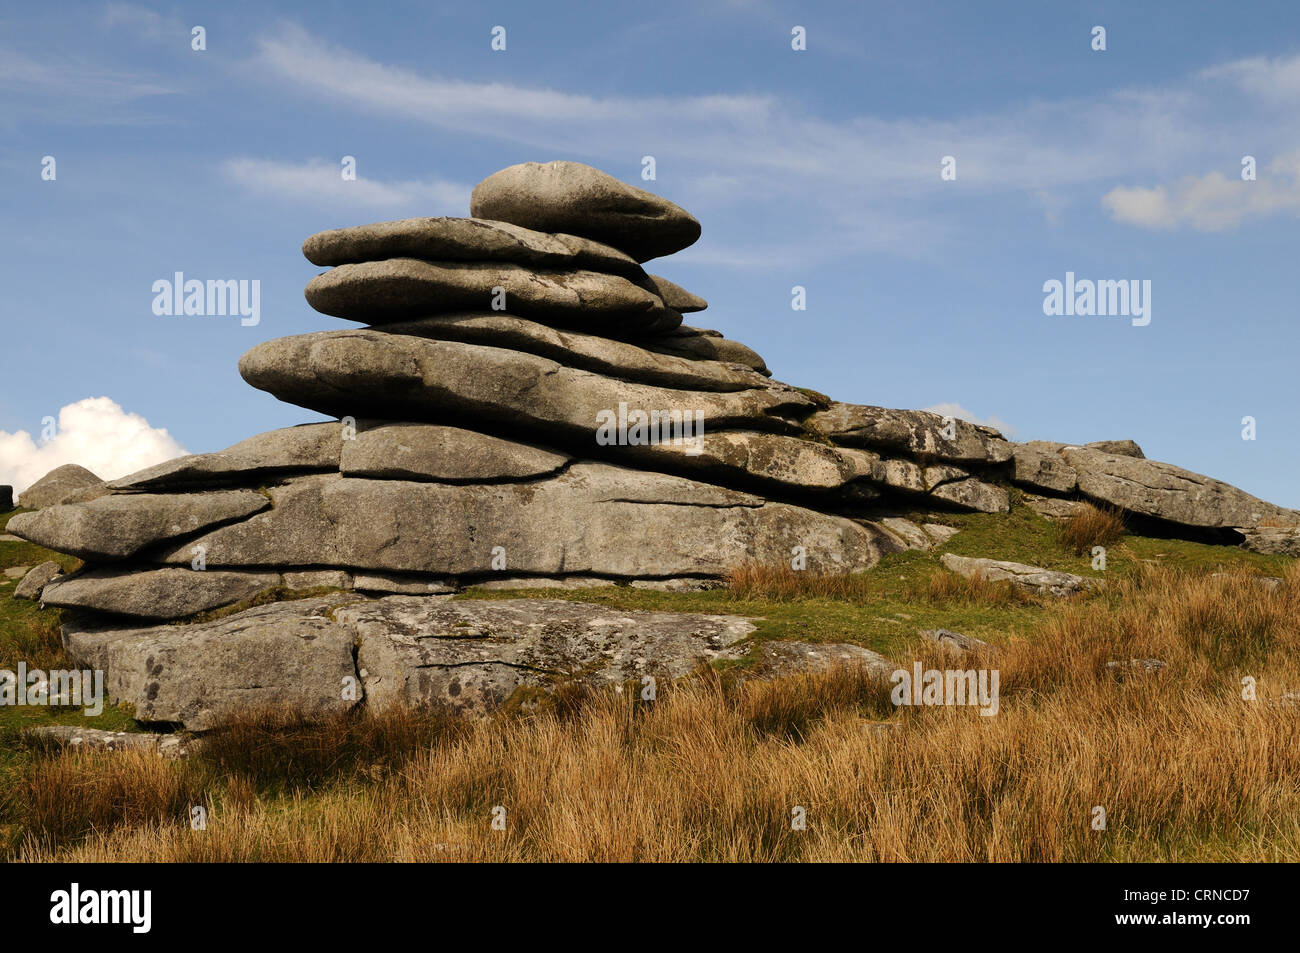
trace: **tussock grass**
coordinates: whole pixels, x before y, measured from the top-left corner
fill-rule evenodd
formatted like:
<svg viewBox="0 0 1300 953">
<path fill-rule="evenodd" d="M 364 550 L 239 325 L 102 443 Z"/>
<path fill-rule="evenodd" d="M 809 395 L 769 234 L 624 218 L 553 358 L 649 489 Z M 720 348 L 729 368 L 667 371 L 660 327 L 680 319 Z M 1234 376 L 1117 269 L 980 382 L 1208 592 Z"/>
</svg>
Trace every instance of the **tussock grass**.
<svg viewBox="0 0 1300 953">
<path fill-rule="evenodd" d="M 796 676 L 776 680 L 746 682 L 733 691 L 731 699 L 748 730 L 758 738 L 773 738 L 797 742 L 805 740 L 822 720 L 835 714 L 855 712 L 863 716 L 884 720 L 896 713 L 889 699 L 891 685 L 886 680 L 856 667 L 840 666 L 825 674 Z"/>
<path fill-rule="evenodd" d="M 1085 503 L 1079 507 L 1072 516 L 1061 524 L 1060 533 L 1061 545 L 1072 552 L 1080 555 L 1090 553 L 1094 546 L 1111 546 L 1125 534 L 1126 528 L 1120 511 L 1112 507 L 1099 507 Z"/>
<path fill-rule="evenodd" d="M 291 710 L 274 708 L 248 712 L 204 736 L 198 759 L 215 776 L 237 776 L 259 791 L 310 790 L 343 777 L 372 777 L 396 768 L 443 737 L 451 737 L 463 732 L 466 723 L 450 713 L 435 710 L 419 711 L 398 706 L 378 716 L 361 717 L 345 712 L 312 721 Z"/>
<path fill-rule="evenodd" d="M 749 562 L 729 572 L 725 580 L 727 588 L 735 600 L 770 600 L 785 601 L 802 599 L 825 598 L 849 601 L 864 601 L 871 598 L 871 585 L 866 574 L 835 573 L 831 574 L 802 570 L 795 570 L 785 563 L 774 566 Z"/>
<path fill-rule="evenodd" d="M 12 599 L 8 593 L 0 593 L 0 598 L 8 601 L 4 606 L 5 638 L 0 639 L 0 668 L 15 672 L 20 661 L 30 669 L 52 670 L 72 668 L 72 664 L 63 647 L 61 634 L 62 614 L 59 610 L 40 610 L 35 602 Z"/>
<path fill-rule="evenodd" d="M 20 824 L 30 843 L 51 847 L 90 836 L 101 836 L 120 828 L 137 829 L 165 820 L 188 819 L 190 807 L 208 803 L 201 774 L 188 765 L 177 765 L 149 752 L 125 751 L 106 756 L 59 748 L 33 761 L 0 800 L 0 817 Z"/>
<path fill-rule="evenodd" d="M 930 574 L 919 581 L 908 586 L 904 591 L 904 601 L 918 602 L 941 606 L 971 606 L 980 605 L 1001 607 L 1035 602 L 1031 595 L 1008 580 L 990 580 L 980 573 L 967 577 L 954 572 L 943 571 Z"/>
<path fill-rule="evenodd" d="M 592 693 L 533 714 L 488 718 L 450 730 L 417 728 L 418 711 L 368 716 L 352 728 L 346 756 L 312 755 L 312 770 L 291 776 L 277 767 L 285 753 L 282 723 L 234 730 L 200 763 L 182 764 L 117 755 L 40 763 L 42 811 L 27 821 L 17 860 L 284 861 L 390 860 L 723 861 L 883 860 L 887 861 L 1300 860 L 1300 711 L 1277 701 L 1300 686 L 1300 568 L 1293 567 L 1273 592 L 1244 570 L 1217 577 L 1160 569 L 1142 570 L 1094 598 L 1062 605 L 1030 639 L 1014 640 L 997 652 L 956 662 L 931 645 L 916 652 L 928 667 L 997 667 L 1001 678 L 1001 711 L 989 718 L 970 708 L 892 708 L 887 685 L 846 669 L 763 684 L 710 676 L 665 689 L 649 705 L 625 693 Z M 211 771 L 209 830 L 190 831 L 181 803 L 210 789 L 186 780 L 192 770 Z M 1159 657 L 1168 667 L 1157 673 L 1113 672 L 1106 661 Z M 73 799 L 96 824 L 58 823 L 55 803 Z M 1241 699 L 1242 676 L 1257 679 L 1259 700 Z M 791 830 L 791 811 L 807 811 L 807 830 Z M 1091 829 L 1095 806 L 1106 808 L 1106 831 Z M 492 830 L 493 808 L 506 809 L 506 830 Z"/>
</svg>

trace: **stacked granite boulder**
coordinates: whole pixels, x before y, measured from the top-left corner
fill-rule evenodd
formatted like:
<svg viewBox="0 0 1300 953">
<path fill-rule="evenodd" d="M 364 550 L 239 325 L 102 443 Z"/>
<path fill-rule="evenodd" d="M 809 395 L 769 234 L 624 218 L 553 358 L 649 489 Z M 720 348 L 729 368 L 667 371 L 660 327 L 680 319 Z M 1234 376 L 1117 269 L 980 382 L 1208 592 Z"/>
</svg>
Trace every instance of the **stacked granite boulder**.
<svg viewBox="0 0 1300 953">
<path fill-rule="evenodd" d="M 1006 511 L 1007 489 L 973 475 L 970 465 L 1005 464 L 1013 448 L 992 430 L 955 421 L 953 441 L 939 438 L 932 415 L 891 412 L 868 434 L 847 407 L 773 380 L 762 358 L 739 343 L 682 324 L 682 313 L 705 309 L 705 300 L 642 268 L 641 261 L 681 249 L 699 237 L 700 225 L 679 207 L 576 162 L 519 165 L 490 176 L 473 191 L 472 218 L 416 219 L 324 232 L 306 240 L 304 254 L 329 270 L 311 280 L 305 294 L 315 310 L 368 325 L 271 340 L 252 349 L 239 362 L 244 379 L 284 400 L 338 419 L 261 434 L 221 452 L 183 457 L 103 485 L 101 497 L 14 518 L 13 531 L 95 565 L 44 592 L 48 603 L 136 617 L 172 619 L 240 601 L 271 585 L 327 584 L 380 592 L 446 592 L 466 584 L 626 582 L 658 586 L 708 585 L 745 561 L 788 562 L 800 546 L 810 569 L 866 570 L 885 553 L 931 543 L 923 528 L 870 519 L 885 494 L 974 510 Z"/>
<path fill-rule="evenodd" d="M 763 359 L 742 344 L 682 323 L 707 302 L 641 265 L 694 243 L 700 224 L 678 206 L 579 163 L 554 162 L 505 168 L 474 188 L 469 218 L 421 218 L 322 232 L 302 248 L 310 262 L 329 269 L 309 282 L 306 299 L 318 312 L 362 324 L 264 342 L 242 357 L 239 372 L 255 388 L 335 419 L 261 434 L 220 452 L 183 457 L 121 479 L 84 488 L 70 501 L 10 519 L 11 533 L 87 560 L 86 568 L 45 585 L 43 601 L 84 611 L 64 632 L 70 650 L 107 670 L 117 693 L 157 719 L 211 723 L 217 683 L 228 702 L 257 685 L 329 685 L 356 672 L 368 694 L 446 698 L 462 692 L 460 676 L 429 683 L 428 671 L 480 667 L 479 697 L 500 697 L 554 663 L 554 647 L 489 659 L 463 639 L 432 653 L 415 632 L 453 624 L 430 598 L 467 586 L 627 584 L 671 588 L 713 585 L 743 563 L 789 564 L 793 557 L 814 572 L 862 571 L 890 552 L 934 546 L 952 529 L 901 518 L 900 510 L 1008 511 L 1012 484 L 1028 488 L 1051 516 L 1089 498 L 1182 526 L 1220 531 L 1283 549 L 1296 543 L 1295 515 L 1196 474 L 1148 461 L 1126 442 L 1087 446 L 1013 444 L 992 429 L 923 412 L 844 404 L 773 380 Z M 153 626 L 294 589 L 337 593 L 181 627 Z M 249 666 L 203 667 L 203 676 L 167 680 L 152 670 L 198 656 L 255 659 L 262 675 L 237 675 Z M 717 624 L 695 620 L 703 658 L 725 649 Z M 342 630 L 339 591 L 364 602 Z M 303 659 L 320 650 L 334 654 L 307 674 Z M 584 617 L 564 631 L 607 624 Z"/>
<path fill-rule="evenodd" d="M 89 470 L 76 464 L 66 464 L 55 468 L 25 489 L 18 499 L 19 506 L 26 509 L 40 509 L 60 503 L 82 502 L 104 494 L 101 488 L 104 481 Z"/>
</svg>

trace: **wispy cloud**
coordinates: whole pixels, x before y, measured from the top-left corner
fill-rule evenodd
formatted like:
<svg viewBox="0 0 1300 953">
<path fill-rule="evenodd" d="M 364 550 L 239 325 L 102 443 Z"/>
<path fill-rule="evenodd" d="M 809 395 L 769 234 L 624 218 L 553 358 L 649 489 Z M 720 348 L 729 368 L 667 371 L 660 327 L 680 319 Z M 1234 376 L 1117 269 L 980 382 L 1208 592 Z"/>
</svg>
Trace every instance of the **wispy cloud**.
<svg viewBox="0 0 1300 953">
<path fill-rule="evenodd" d="M 178 84 L 150 73 L 104 66 L 89 59 L 80 51 L 69 54 L 44 50 L 38 59 L 17 49 L 0 46 L 0 128 L 15 129 L 26 123 L 46 127 L 56 124 L 78 127 L 121 125 L 153 125 L 161 121 L 151 103 L 161 97 L 171 96 L 183 91 Z"/>
<path fill-rule="evenodd" d="M 289 201 L 373 209 L 396 213 L 406 210 L 412 215 L 467 215 L 472 186 L 443 180 L 382 182 L 359 175 L 353 180 L 344 180 L 340 162 L 315 157 L 299 164 L 252 158 L 234 158 L 223 163 L 222 169 L 228 179 L 254 194 Z"/>
<path fill-rule="evenodd" d="M 1226 81 L 1257 99 L 1274 101 L 1295 110 L 1300 109 L 1300 56 L 1271 58 L 1263 57 L 1246 58 L 1207 68 L 1199 74 L 1205 79 L 1212 81 Z"/>
<path fill-rule="evenodd" d="M 756 169 L 876 187 L 901 185 L 931 191 L 937 186 L 940 156 L 958 156 L 959 180 L 986 189 L 1034 189 L 1100 180 L 1141 167 L 1157 169 L 1193 146 L 1205 147 L 1200 135 L 1210 117 L 1198 116 L 1203 103 L 1191 88 L 1116 91 L 1099 99 L 1028 102 L 1010 109 L 951 118 L 877 118 L 868 116 L 832 121 L 809 114 L 801 104 L 772 96 L 723 94 L 673 97 L 604 97 L 503 83 L 448 80 L 381 63 L 322 40 L 294 25 L 259 40 L 258 65 L 320 98 L 384 115 L 591 154 L 625 151 L 628 141 L 670 142 L 674 154 L 715 163 L 711 173 L 731 185 Z M 1274 70 L 1300 69 L 1287 62 Z"/>
<path fill-rule="evenodd" d="M 581 158 L 597 164 L 626 163 L 629 149 L 643 142 L 672 157 L 670 197 L 700 212 L 747 205 L 760 194 L 769 213 L 782 215 L 782 235 L 767 237 L 734 215 L 737 231 L 720 242 L 708 234 L 695 253 L 742 266 L 778 258 L 792 244 L 809 260 L 852 256 L 870 250 L 925 255 L 956 232 L 953 205 L 974 198 L 1017 196 L 1040 207 L 1050 225 L 1075 203 L 1095 204 L 1103 195 L 1117 220 L 1141 224 L 1188 220 L 1204 227 L 1233 218 L 1227 180 L 1190 183 L 1185 194 L 1135 189 L 1125 183 L 1182 171 L 1186 176 L 1212 166 L 1225 139 L 1278 155 L 1300 147 L 1300 133 L 1291 125 L 1260 120 L 1295 107 L 1277 94 L 1300 83 L 1300 59 L 1244 60 L 1201 71 L 1161 87 L 1117 90 L 1087 99 L 1032 100 L 1000 109 L 942 117 L 823 117 L 784 97 L 746 93 L 657 97 L 601 96 L 521 84 L 453 80 L 377 61 L 290 25 L 260 39 L 253 67 L 309 96 L 326 99 L 333 105 L 476 136 L 497 137 L 532 146 L 538 159 Z M 1268 186 L 1250 197 L 1246 216 L 1291 206 L 1290 187 Z M 957 181 L 940 180 L 941 157 L 957 157 Z"/>
<path fill-rule="evenodd" d="M 713 121 L 761 115 L 773 105 L 768 97 L 715 95 L 674 98 L 636 99 L 601 97 L 499 82 L 480 83 L 425 76 L 403 68 L 381 64 L 339 46 L 328 44 L 298 26 L 287 26 L 278 35 L 261 38 L 259 61 L 273 72 L 335 101 L 396 116 L 442 125 L 467 126 L 488 135 L 497 121 L 525 122 L 533 130 L 558 122 L 593 124 L 615 121 Z M 519 128 L 499 129 L 500 135 L 515 138 Z M 563 138 L 552 131 L 546 139 Z"/>
<path fill-rule="evenodd" d="M 90 63 L 80 58 L 48 56 L 39 61 L 13 49 L 0 49 L 0 88 L 23 91 L 36 95 L 57 96 L 66 101 L 99 103 L 124 101 L 143 97 L 173 94 L 179 91 L 175 85 L 162 82 L 149 74 L 107 68 Z"/>
</svg>

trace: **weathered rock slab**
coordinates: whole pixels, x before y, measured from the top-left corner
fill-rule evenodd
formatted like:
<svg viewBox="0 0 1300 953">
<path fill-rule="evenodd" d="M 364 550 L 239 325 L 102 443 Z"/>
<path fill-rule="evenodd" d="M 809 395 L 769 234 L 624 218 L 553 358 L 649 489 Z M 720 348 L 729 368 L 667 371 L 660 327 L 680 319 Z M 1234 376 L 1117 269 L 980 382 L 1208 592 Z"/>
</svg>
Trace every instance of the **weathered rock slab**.
<svg viewBox="0 0 1300 953">
<path fill-rule="evenodd" d="M 809 427 L 831 440 L 844 445 L 896 451 L 946 461 L 992 464 L 1004 462 L 1012 458 L 1013 446 L 995 429 L 924 411 L 897 410 L 880 407 L 833 402 L 830 406 L 811 415 L 806 422 Z"/>
<path fill-rule="evenodd" d="M 1140 459 L 1145 459 L 1145 455 L 1139 445 L 1131 439 L 1117 440 L 1096 441 L 1085 444 L 1085 449 L 1093 449 L 1105 453 L 1124 456 L 1128 456 Z"/>
<path fill-rule="evenodd" d="M 507 440 L 456 427 L 410 423 L 364 422 L 359 424 L 354 438 L 344 441 L 341 458 L 341 471 L 344 475 L 400 480 L 423 480 L 458 483 L 469 482 L 497 482 L 532 479 L 556 473 L 570 462 L 570 457 L 527 444 Z"/>
<path fill-rule="evenodd" d="M 46 605 L 94 610 L 99 612 L 151 619 L 175 619 L 240 602 L 280 583 L 279 573 L 269 573 L 208 570 L 200 571 L 187 568 L 151 568 L 147 569 L 100 569 L 84 570 L 48 584 L 41 598 Z"/>
<path fill-rule="evenodd" d="M 960 532 L 960 528 L 942 524 L 930 523 L 925 523 L 922 527 L 928 535 L 934 540 L 937 545 L 941 545 L 949 540 Z"/>
<path fill-rule="evenodd" d="M 1082 501 L 1044 496 L 1026 493 L 1021 500 L 1025 506 L 1047 519 L 1055 521 L 1063 521 L 1071 518 L 1084 508 L 1091 505 Z"/>
<path fill-rule="evenodd" d="M 899 546 L 886 532 L 867 524 L 681 478 L 593 463 L 578 463 L 553 478 L 528 483 L 455 485 L 323 476 L 299 478 L 268 490 L 276 502 L 273 508 L 156 554 L 162 563 L 188 564 L 193 545 L 205 546 L 208 568 L 299 566 L 422 573 L 437 577 L 492 577 L 495 548 L 500 546 L 508 572 L 548 576 L 589 575 L 628 579 L 718 576 L 747 561 L 786 562 L 792 545 L 805 546 L 809 567 L 822 571 L 862 571 Z"/>
<path fill-rule="evenodd" d="M 993 646 L 981 640 L 955 631 L 944 629 L 920 630 L 921 637 L 928 641 L 932 642 L 947 650 L 959 653 L 981 650 L 992 650 Z"/>
<path fill-rule="evenodd" d="M 179 723 L 196 732 L 211 729 L 242 713 L 271 708 L 292 708 L 314 718 L 352 708 L 361 692 L 346 690 L 356 684 L 352 631 L 329 617 L 343 599 L 323 597 L 260 606 L 207 623 L 129 628 L 93 628 L 77 622 L 64 623 L 63 634 L 67 651 L 84 665 L 105 671 L 105 685 L 111 703 L 132 704 L 138 721 Z"/>
<path fill-rule="evenodd" d="M 104 496 L 86 503 L 60 504 L 32 513 L 23 513 L 11 518 L 8 527 L 14 534 L 53 550 L 91 560 L 115 561 L 126 558 L 150 545 L 193 533 L 218 523 L 240 519 L 270 506 L 267 498 L 251 489 L 169 494 L 137 494 Z"/>
<path fill-rule="evenodd" d="M 249 438 L 219 452 L 182 456 L 107 483 L 112 490 L 154 490 L 193 487 L 201 484 L 240 482 L 250 484 L 265 476 L 289 472 L 338 470 L 343 428 L 339 421 L 302 425 L 269 431 Z"/>
<path fill-rule="evenodd" d="M 1012 477 L 1013 481 L 1019 484 L 1063 494 L 1072 492 L 1078 486 L 1078 473 L 1060 457 L 1059 453 L 1035 444 L 1016 444 L 1014 448 Z"/>
<path fill-rule="evenodd" d="M 919 525 L 911 520 L 900 517 L 885 517 L 877 520 L 878 525 L 890 532 L 899 539 L 901 544 L 907 549 L 920 550 L 929 550 L 934 544 L 934 539 Z"/>
<path fill-rule="evenodd" d="M 379 709 L 395 704 L 438 705 L 477 715 L 498 706 L 522 687 L 547 691 L 567 682 L 599 687 L 634 681 L 640 689 L 646 676 L 664 682 L 687 675 L 716 660 L 741 657 L 755 628 L 749 619 L 724 615 L 617 610 L 558 599 L 459 600 L 422 596 L 387 596 L 376 600 L 338 594 L 254 607 L 212 622 L 135 628 L 93 628 L 74 621 L 64 624 L 64 644 L 79 663 L 104 671 L 110 703 L 131 703 L 140 721 L 181 723 L 190 730 L 206 731 L 240 715 L 265 708 L 296 709 L 313 718 L 344 710 L 360 701 Z M 879 656 L 852 646 L 804 646 L 798 670 L 817 670 L 851 655 L 851 661 L 875 664 Z"/>
<path fill-rule="evenodd" d="M 395 703 L 444 705 L 479 714 L 498 706 L 521 686 L 548 687 L 560 682 L 575 682 L 595 687 L 652 677 L 666 681 L 683 676 L 718 658 L 755 629 L 747 619 L 727 616 L 620 610 L 560 600 L 529 599 L 436 601 L 396 596 L 337 609 L 335 617 L 355 631 L 368 704 L 381 708 Z"/>
<path fill-rule="evenodd" d="M 1300 527 L 1290 526 L 1278 526 L 1257 525 L 1257 526 L 1240 528 L 1245 540 L 1241 544 L 1245 549 L 1264 554 L 1300 557 Z"/>
<path fill-rule="evenodd" d="M 377 331 L 502 348 L 533 354 L 572 367 L 615 378 L 663 387 L 712 391 L 737 391 L 768 386 L 767 378 L 744 362 L 685 357 L 662 353 L 640 345 L 592 334 L 554 328 L 542 323 L 503 313 L 476 312 L 439 314 L 406 321 L 384 323 Z"/>
<path fill-rule="evenodd" d="M 944 543 L 959 532 L 958 528 L 934 523 L 918 524 L 910 519 L 895 516 L 875 517 L 874 522 L 897 537 L 908 549 L 927 550 Z"/>
<path fill-rule="evenodd" d="M 535 320 L 634 334 L 663 331 L 681 324 L 681 315 L 667 308 L 658 296 L 619 276 L 584 270 L 541 272 L 506 263 L 436 263 L 404 258 L 341 265 L 312 279 L 306 287 L 306 299 L 314 309 L 328 315 L 373 323 L 416 318 L 435 313 L 495 309 Z"/>
<path fill-rule="evenodd" d="M 646 347 L 657 352 L 679 356 L 694 360 L 707 360 L 743 364 L 766 376 L 772 375 L 764 359 L 750 348 L 740 342 L 725 338 L 719 331 L 691 327 L 684 324 L 644 343 Z"/>
<path fill-rule="evenodd" d="M 941 557 L 941 562 L 946 568 L 968 578 L 979 576 L 991 581 L 1008 581 L 1020 588 L 1036 594 L 1056 596 L 1068 596 L 1094 588 L 1096 584 L 1094 580 L 1073 574 L 1007 561 L 961 556 L 945 552 Z"/>
<path fill-rule="evenodd" d="M 1128 511 L 1192 527 L 1218 528 L 1251 527 L 1268 518 L 1297 516 L 1220 481 L 1165 463 L 1091 449 L 1066 447 L 1060 454 L 1079 474 L 1079 491 L 1090 498 L 1114 505 Z"/>
<path fill-rule="evenodd" d="M 661 197 L 626 184 L 591 166 L 569 160 L 544 163 L 529 162 L 511 166 L 484 179 L 473 190 L 470 209 L 472 216 L 509 222 L 540 231 L 581 235 L 619 248 L 639 261 L 670 254 L 690 245 L 700 237 L 700 223 L 678 206 Z"/>
<path fill-rule="evenodd" d="M 665 306 L 682 314 L 703 311 L 708 305 L 705 299 L 660 276 L 649 275 L 637 284 L 655 294 L 664 302 Z"/>
<path fill-rule="evenodd" d="M 45 725 L 24 729 L 23 736 L 36 744 L 54 744 L 70 750 L 111 752 L 126 751 L 148 751 L 155 752 L 164 758 L 175 759 L 187 757 L 191 752 L 201 746 L 201 740 L 176 733 L 127 732 L 63 725 Z"/>
<path fill-rule="evenodd" d="M 794 388 L 769 383 L 768 387 L 724 393 L 664 388 L 627 382 L 561 364 L 546 358 L 501 348 L 362 330 L 313 333 L 272 340 L 256 346 L 240 358 L 240 371 L 247 382 L 286 401 L 333 415 L 447 423 L 475 420 L 487 427 L 537 428 L 594 446 L 600 414 L 616 412 L 620 406 L 647 411 L 688 411 L 704 415 L 709 430 L 736 428 L 794 431 L 796 427 L 779 416 L 803 414 L 814 405 Z"/>
<path fill-rule="evenodd" d="M 65 464 L 50 471 L 26 489 L 19 497 L 19 506 L 28 509 L 39 509 L 58 504 L 74 492 L 93 487 L 104 482 L 88 469 L 75 464 Z"/>
<path fill-rule="evenodd" d="M 30 569 L 23 577 L 16 587 L 12 598 L 32 600 L 39 600 L 42 592 L 49 583 L 61 574 L 62 570 L 59 564 L 53 561 L 46 561 Z"/>
<path fill-rule="evenodd" d="M 1007 513 L 1010 508 L 1009 494 L 1001 487 L 972 477 L 937 486 L 930 491 L 931 497 L 962 508 L 987 513 Z"/>
<path fill-rule="evenodd" d="M 329 266 L 399 258 L 412 258 L 430 261 L 483 262 L 511 262 L 543 269 L 591 269 L 640 280 L 646 275 L 637 262 L 619 249 L 573 235 L 543 233 L 506 222 L 472 218 L 437 217 L 407 219 L 326 231 L 312 236 L 303 243 L 302 252 L 314 265 Z"/>
</svg>

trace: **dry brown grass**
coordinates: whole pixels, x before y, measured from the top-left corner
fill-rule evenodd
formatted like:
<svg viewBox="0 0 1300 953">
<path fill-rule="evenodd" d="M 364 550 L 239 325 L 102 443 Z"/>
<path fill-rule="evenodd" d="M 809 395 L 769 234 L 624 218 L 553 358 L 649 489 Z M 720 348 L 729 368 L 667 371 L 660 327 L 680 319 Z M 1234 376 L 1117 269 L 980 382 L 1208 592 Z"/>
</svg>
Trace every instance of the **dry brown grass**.
<svg viewBox="0 0 1300 953">
<path fill-rule="evenodd" d="M 806 570 L 796 571 L 784 563 L 774 566 L 750 562 L 728 572 L 725 578 L 727 587 L 735 599 L 786 601 L 804 598 L 827 598 L 851 601 L 869 598 L 871 594 L 869 581 L 865 575 L 844 573 L 838 574 L 819 573 Z"/>
<path fill-rule="evenodd" d="M 396 708 L 379 717 L 358 717 L 350 712 L 311 722 L 292 710 L 252 711 L 204 736 L 201 760 L 215 777 L 238 777 L 260 791 L 310 790 L 345 777 L 371 777 L 401 765 L 416 751 L 424 750 L 443 738 L 465 733 L 465 721 L 447 713 Z"/>
<path fill-rule="evenodd" d="M 61 748 L 35 761 L 6 794 L 4 815 L 18 814 L 26 829 L 48 844 L 70 842 L 123 827 L 135 828 L 163 821 L 189 817 L 190 807 L 209 803 L 201 777 L 187 765 L 175 765 L 151 753 L 135 751 L 114 753 L 110 758 Z"/>
<path fill-rule="evenodd" d="M 989 580 L 981 572 L 969 577 L 946 571 L 931 574 L 918 583 L 905 587 L 903 598 L 909 602 L 922 602 L 933 605 L 992 606 L 1006 606 L 1034 601 L 1032 596 L 1008 580 Z"/>
<path fill-rule="evenodd" d="M 1282 586 L 1270 593 L 1245 573 L 1200 578 L 1153 570 L 1096 598 L 1064 606 L 1032 640 L 1012 641 L 999 655 L 955 663 L 927 644 L 918 655 L 930 667 L 997 667 L 1001 675 L 1001 712 L 984 718 L 973 709 L 891 707 L 887 685 L 850 671 L 763 684 L 706 677 L 661 693 L 652 705 L 610 692 L 528 717 L 496 718 L 433 733 L 377 727 L 361 730 L 352 766 L 372 763 L 365 752 L 388 750 L 374 771 L 343 770 L 332 783 L 291 784 L 272 794 L 257 779 L 284 775 L 240 769 L 270 756 L 256 744 L 228 745 L 221 789 L 213 792 L 208 830 L 190 831 L 175 792 L 196 793 L 161 779 L 196 768 L 122 756 L 93 758 L 46 771 L 45 804 L 65 785 L 84 799 L 141 787 L 141 805 L 126 821 L 72 841 L 32 824 L 20 857 L 33 860 L 282 861 L 391 860 L 747 860 L 1300 860 L 1300 710 L 1273 702 L 1300 685 L 1300 569 L 1292 569 Z M 1152 657 L 1169 663 L 1161 673 L 1114 675 L 1105 662 Z M 1241 677 L 1258 679 L 1259 701 L 1241 699 Z M 807 809 L 807 830 L 791 830 L 791 810 Z M 1096 805 L 1107 809 L 1105 832 L 1089 825 Z M 504 832 L 490 826 L 494 806 L 508 810 Z M 885 717 L 896 730 L 874 728 Z"/>
<path fill-rule="evenodd" d="M 1094 546 L 1110 546 L 1125 534 L 1126 528 L 1120 511 L 1112 507 L 1099 507 L 1085 503 L 1067 520 L 1060 525 L 1060 540 L 1063 546 L 1077 554 L 1089 554 Z"/>
</svg>

